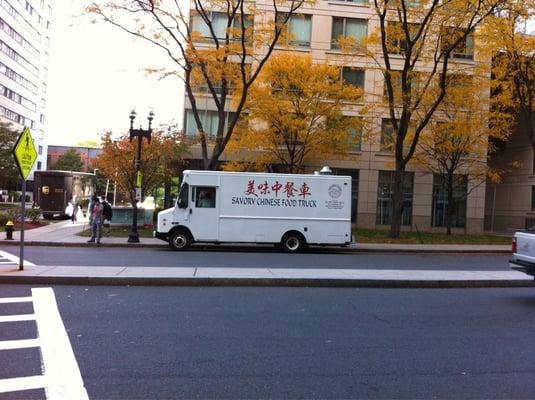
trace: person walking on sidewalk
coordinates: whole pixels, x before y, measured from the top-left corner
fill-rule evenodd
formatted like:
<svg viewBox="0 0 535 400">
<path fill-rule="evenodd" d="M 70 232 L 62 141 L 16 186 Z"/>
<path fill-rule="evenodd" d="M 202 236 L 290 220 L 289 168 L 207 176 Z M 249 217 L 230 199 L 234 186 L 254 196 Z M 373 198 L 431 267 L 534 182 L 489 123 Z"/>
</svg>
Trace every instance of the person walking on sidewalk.
<svg viewBox="0 0 535 400">
<path fill-rule="evenodd" d="M 112 208 L 110 204 L 105 196 L 101 196 L 101 201 L 103 208 L 103 212 L 104 220 L 103 225 L 106 229 L 106 235 L 110 237 L 111 229 L 111 221 L 113 216 L 113 212 Z"/>
<path fill-rule="evenodd" d="M 71 202 L 72 206 L 72 211 L 71 220 L 73 224 L 77 222 L 77 218 L 79 209 L 79 204 L 75 195 L 73 198 Z"/>
<path fill-rule="evenodd" d="M 93 199 L 94 203 L 92 215 L 92 235 L 88 243 L 93 243 L 96 241 L 97 244 L 100 244 L 101 235 L 102 231 L 102 225 L 104 217 L 103 212 L 103 206 L 100 202 L 98 198 Z"/>
</svg>

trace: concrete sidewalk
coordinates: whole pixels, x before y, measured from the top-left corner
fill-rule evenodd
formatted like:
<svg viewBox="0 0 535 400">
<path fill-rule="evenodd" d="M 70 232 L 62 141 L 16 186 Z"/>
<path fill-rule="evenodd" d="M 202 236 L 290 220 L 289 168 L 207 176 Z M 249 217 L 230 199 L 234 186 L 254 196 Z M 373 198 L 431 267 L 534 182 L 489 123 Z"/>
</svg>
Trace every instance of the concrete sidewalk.
<svg viewBox="0 0 535 400">
<path fill-rule="evenodd" d="M 187 268 L 150 266 L 140 267 L 94 266 L 42 266 L 26 265 L 23 271 L 19 271 L 17 259 L 15 263 L 4 265 L 0 264 L 0 283 L 49 284 L 118 285 L 173 285 L 196 286 L 285 286 L 308 287 L 365 287 L 388 288 L 470 288 L 493 287 L 526 287 L 535 286 L 533 278 L 527 275 L 513 270 L 494 271 L 392 270 L 328 269 L 228 268 Z M 408 252 L 427 253 L 431 252 L 450 253 L 510 253 L 510 245 L 445 245 L 359 244 L 341 252 Z M 96 246 L 88 243 L 86 237 L 76 236 L 84 227 L 83 223 L 73 224 L 68 220 L 25 232 L 25 245 L 62 246 Z M 128 244 L 125 238 L 104 238 L 101 247 L 122 247 L 127 248 L 150 247 L 168 247 L 164 242 L 153 238 L 142 238 L 139 244 Z M 250 248 L 261 249 L 261 246 L 230 245 L 217 247 L 226 250 Z M 8 241 L 0 239 L 0 245 L 9 244 L 18 244 L 18 240 Z M 14 239 L 18 239 L 17 231 Z"/>
<path fill-rule="evenodd" d="M 357 243 L 357 244 L 341 250 L 355 252 L 379 252 L 383 253 L 390 252 L 437 253 L 511 253 L 511 245 L 471 245 L 449 244 L 394 244 L 372 243 Z M 94 244 L 87 243 L 88 238 L 76 235 L 88 227 L 87 223 L 81 222 L 73 224 L 69 221 L 62 221 L 42 227 L 25 231 L 25 245 L 32 246 L 59 246 L 94 247 Z M 105 247 L 144 248 L 167 248 L 167 243 L 155 238 L 140 238 L 140 243 L 127 243 L 127 238 L 109 237 L 103 236 L 101 246 Z M 17 245 L 20 237 L 20 232 L 16 231 L 13 236 L 15 240 L 11 241 L 0 239 L 0 245 Z M 251 248 L 251 245 L 234 244 L 219 247 L 227 249 L 238 248 Z M 263 247 L 253 245 L 257 249 Z"/>
<path fill-rule="evenodd" d="M 528 287 L 535 286 L 533 278 L 517 271 L 463 271 L 369 270 L 347 269 L 297 269 L 251 268 L 192 268 L 155 267 L 51 266 L 27 266 L 21 272 L 16 265 L 0 265 L 0 283 L 110 285 L 165 285 L 188 286 L 284 286 L 307 287 L 364 287 L 387 288 L 471 288 L 494 287 Z"/>
</svg>

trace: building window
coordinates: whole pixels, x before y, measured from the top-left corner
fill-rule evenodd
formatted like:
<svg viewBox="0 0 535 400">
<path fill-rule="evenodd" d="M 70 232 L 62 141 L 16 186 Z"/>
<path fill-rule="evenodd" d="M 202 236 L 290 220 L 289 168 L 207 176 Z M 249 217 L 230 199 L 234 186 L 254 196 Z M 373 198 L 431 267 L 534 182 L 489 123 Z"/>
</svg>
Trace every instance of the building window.
<svg viewBox="0 0 535 400">
<path fill-rule="evenodd" d="M 474 38 L 473 33 L 469 33 L 453 50 L 451 54 L 453 58 L 465 59 L 469 60 L 473 60 L 474 54 Z M 456 28 L 450 28 L 448 29 L 444 29 L 441 36 L 441 41 L 442 51 L 446 50 L 450 46 L 452 42 L 458 39 L 459 35 L 464 33 L 460 29 Z"/>
<path fill-rule="evenodd" d="M 40 144 L 38 147 L 38 154 L 41 155 L 42 155 L 43 148 Z"/>
<path fill-rule="evenodd" d="M 216 137 L 219 118 L 217 111 L 200 111 L 199 116 L 201 120 L 203 128 L 206 133 L 209 139 L 213 139 Z M 192 110 L 186 110 L 185 130 L 187 137 L 192 138 L 197 138 L 198 129 L 194 117 Z M 226 124 L 228 124 L 230 117 L 235 113 L 227 113 Z"/>
<path fill-rule="evenodd" d="M 284 34 L 287 39 L 287 44 L 294 46 L 305 47 L 310 47 L 311 39 L 312 18 L 311 15 L 299 14 L 292 14 L 284 27 Z M 286 18 L 287 14 L 283 13 L 277 13 L 277 22 L 280 23 Z"/>
<path fill-rule="evenodd" d="M 361 151 L 362 140 L 363 134 L 363 127 L 364 123 L 362 118 L 358 117 L 345 117 L 348 123 L 348 138 L 350 145 L 350 151 Z"/>
<path fill-rule="evenodd" d="M 215 37 L 219 40 L 225 40 L 227 33 L 227 27 L 229 20 L 229 14 L 221 12 L 208 12 L 207 15 L 210 20 L 210 26 L 206 23 L 199 14 L 192 16 L 192 31 L 197 32 L 203 38 L 213 40 L 213 36 L 210 30 L 210 27 L 213 29 Z M 236 15 L 232 21 L 232 27 L 229 29 L 228 34 L 229 38 L 233 39 L 233 30 L 239 30 L 236 39 L 241 39 L 241 19 L 240 15 Z M 246 15 L 245 18 L 244 24 L 246 31 L 246 39 L 248 42 L 252 39 L 253 25 L 253 15 Z"/>
<path fill-rule="evenodd" d="M 447 189 L 445 175 L 441 174 L 434 174 L 433 181 L 433 193 L 432 216 L 432 226 L 437 227 L 446 227 L 447 199 Z M 454 175 L 453 202 L 451 213 L 452 227 L 462 228 L 465 227 L 466 219 L 467 178 L 465 175 Z"/>
<path fill-rule="evenodd" d="M 381 129 L 380 150 L 385 151 L 392 152 L 394 148 L 394 130 L 393 125 L 391 121 L 387 119 L 383 119 L 382 122 Z"/>
<path fill-rule="evenodd" d="M 39 73 L 38 68 L 33 64 L 23 57 L 4 42 L 0 40 L 0 50 L 10 58 L 20 65 L 27 69 L 27 70 L 31 72 L 37 77 Z"/>
<path fill-rule="evenodd" d="M 367 36 L 367 20 L 350 18 L 334 17 L 332 25 L 331 49 L 340 49 L 340 39 L 351 39 L 355 41 L 355 44 L 361 43 Z"/>
<path fill-rule="evenodd" d="M 380 151 L 389 152 L 394 152 L 395 148 L 395 142 L 396 140 L 393 125 L 390 119 L 383 119 L 382 122 L 381 128 Z M 413 139 L 415 130 L 411 124 L 405 137 L 403 148 L 403 153 L 407 154 L 410 149 L 411 144 Z"/>
<path fill-rule="evenodd" d="M 41 170 L 42 168 L 42 163 L 43 162 L 39 161 L 37 163 L 37 170 Z"/>
<path fill-rule="evenodd" d="M 37 86 L 32 83 L 18 74 L 13 70 L 8 67 L 4 64 L 0 62 L 0 73 L 4 75 L 10 79 L 29 90 L 36 95 L 37 91 Z"/>
<path fill-rule="evenodd" d="M 342 80 L 344 83 L 353 85 L 360 88 L 364 89 L 365 81 L 365 70 L 359 68 L 349 67 L 342 67 Z"/>
<path fill-rule="evenodd" d="M 376 219 L 376 224 L 381 225 L 389 225 L 392 221 L 392 206 L 394 187 L 395 171 L 379 171 L 378 189 Z M 411 225 L 412 221 L 412 209 L 413 187 L 413 172 L 403 172 L 403 208 L 401 225 Z"/>
<path fill-rule="evenodd" d="M 387 33 L 387 40 L 388 52 L 392 54 L 397 54 L 404 55 L 407 48 L 407 33 L 405 32 L 405 28 L 409 29 L 408 30 L 410 39 L 413 41 L 421 27 L 421 25 L 416 23 L 410 23 L 404 24 L 397 21 L 388 22 Z"/>
</svg>

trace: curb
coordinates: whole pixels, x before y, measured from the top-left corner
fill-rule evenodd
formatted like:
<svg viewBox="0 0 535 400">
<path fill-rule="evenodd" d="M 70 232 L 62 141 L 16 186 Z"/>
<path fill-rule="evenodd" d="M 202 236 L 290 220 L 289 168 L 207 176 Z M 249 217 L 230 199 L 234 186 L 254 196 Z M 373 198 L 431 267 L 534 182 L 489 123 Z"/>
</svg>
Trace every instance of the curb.
<svg viewBox="0 0 535 400">
<path fill-rule="evenodd" d="M 425 289 L 481 288 L 498 288 L 535 287 L 535 280 L 389 280 L 353 279 L 295 279 L 281 278 L 277 279 L 265 278 L 164 278 L 138 277 L 118 278 L 108 277 L 70 276 L 0 276 L 0 284 L 45 284 L 68 285 L 109 286 L 201 286 L 224 287 L 301 287 L 360 288 Z"/>
<path fill-rule="evenodd" d="M 511 249 L 483 249 L 479 248 L 467 249 L 448 249 L 432 248 L 433 244 L 424 246 L 430 246 L 431 248 L 405 248 L 399 247 L 369 248 L 364 244 L 364 248 L 354 247 L 343 248 L 329 247 L 312 247 L 311 252 L 318 250 L 330 250 L 337 253 L 443 253 L 466 254 L 475 254 L 479 253 L 488 254 L 511 254 Z M 25 241 L 24 246 L 31 246 L 58 247 L 82 247 L 93 248 L 98 246 L 94 244 L 83 242 L 57 242 L 35 241 Z M 144 243 L 127 243 L 126 241 L 123 243 L 110 243 L 102 242 L 98 247 L 103 248 L 144 248 L 167 249 L 170 247 L 166 244 Z M 219 245 L 201 245 L 193 245 L 193 249 L 201 249 L 208 250 L 212 249 L 227 250 L 258 250 L 267 249 L 272 250 L 273 247 L 244 245 L 239 246 Z M 10 241 L 6 240 L 0 240 L 0 245 L 11 246 L 19 246 L 19 241 L 15 240 Z"/>
<path fill-rule="evenodd" d="M 24 246 L 58 247 L 89 247 L 93 248 L 96 247 L 127 248 L 169 248 L 169 246 L 165 244 L 139 243 L 100 243 L 97 247 L 94 243 L 80 242 L 56 242 L 34 241 L 25 241 Z M 19 246 L 20 242 L 15 240 L 11 241 L 4 240 L 0 240 L 0 245 L 15 246 Z"/>
</svg>

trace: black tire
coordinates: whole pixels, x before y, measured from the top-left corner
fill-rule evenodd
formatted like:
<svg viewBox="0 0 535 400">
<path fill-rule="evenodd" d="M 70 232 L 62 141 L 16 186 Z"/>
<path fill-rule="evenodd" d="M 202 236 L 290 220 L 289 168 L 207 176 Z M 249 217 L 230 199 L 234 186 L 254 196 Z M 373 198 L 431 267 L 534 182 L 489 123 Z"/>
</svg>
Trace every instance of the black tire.
<svg viewBox="0 0 535 400">
<path fill-rule="evenodd" d="M 191 235 L 186 231 L 175 231 L 170 235 L 169 240 L 169 244 L 171 248 L 176 251 L 186 250 L 190 247 L 192 240 Z"/>
<path fill-rule="evenodd" d="M 288 253 L 296 253 L 302 251 L 306 245 L 306 241 L 302 234 L 298 232 L 293 231 L 291 232 L 287 232 L 283 237 L 281 241 L 280 245 L 283 250 Z"/>
<path fill-rule="evenodd" d="M 43 218 L 46 220 L 52 220 L 53 218 L 53 214 L 50 214 L 46 213 L 48 214 L 43 214 Z"/>
</svg>

